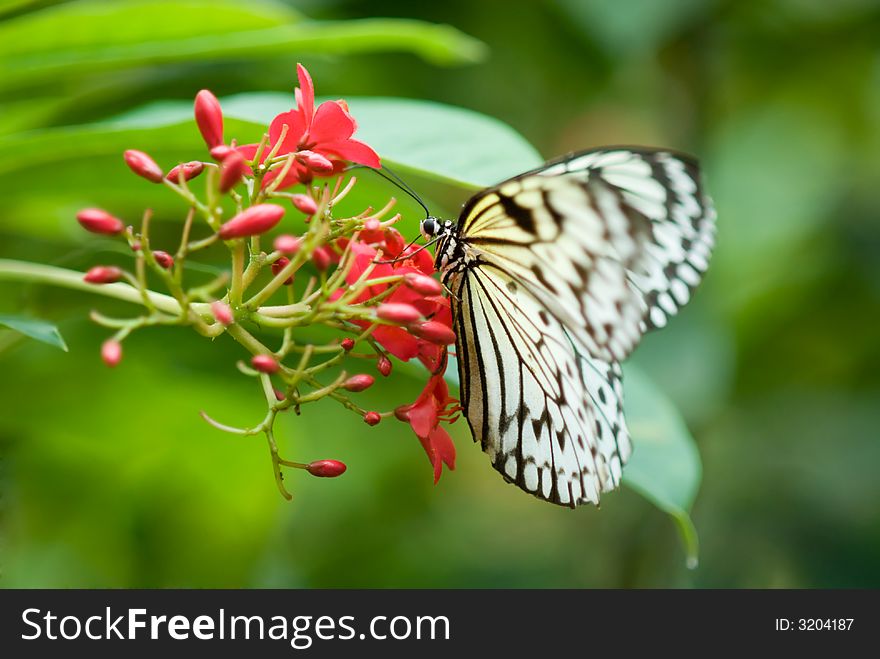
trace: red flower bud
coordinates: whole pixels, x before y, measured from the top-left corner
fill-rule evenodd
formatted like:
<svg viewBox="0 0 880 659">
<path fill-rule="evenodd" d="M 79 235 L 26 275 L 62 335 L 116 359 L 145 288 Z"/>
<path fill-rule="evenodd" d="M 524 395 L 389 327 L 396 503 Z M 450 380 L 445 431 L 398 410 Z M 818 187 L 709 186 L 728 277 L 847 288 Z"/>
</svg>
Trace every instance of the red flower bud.
<svg viewBox="0 0 880 659">
<path fill-rule="evenodd" d="M 112 266 L 95 266 L 88 270 L 83 279 L 88 283 L 99 284 L 106 284 L 118 281 L 122 277 L 122 272 L 118 267 Z"/>
<path fill-rule="evenodd" d="M 345 389 L 354 392 L 360 392 L 365 390 L 371 386 L 375 381 L 372 375 L 365 374 L 360 374 L 349 377 L 341 386 Z"/>
<path fill-rule="evenodd" d="M 313 215 L 317 210 L 317 205 L 313 198 L 304 194 L 294 194 L 291 199 L 292 202 L 295 207 L 306 215 Z"/>
<path fill-rule="evenodd" d="M 247 167 L 243 156 L 237 151 L 233 151 L 222 161 L 221 168 L 219 187 L 221 194 L 227 192 L 239 183 L 245 172 Z"/>
<path fill-rule="evenodd" d="M 384 237 L 384 232 L 381 224 L 379 220 L 375 218 L 369 218 L 364 224 L 362 232 L 361 230 L 360 239 L 366 243 L 376 243 L 382 241 Z"/>
<path fill-rule="evenodd" d="M 339 476 L 345 472 L 347 468 L 345 464 L 336 460 L 318 460 L 308 464 L 306 468 L 309 473 L 318 477 L 335 477 Z"/>
<path fill-rule="evenodd" d="M 119 342 L 111 339 L 104 342 L 101 349 L 101 358 L 108 367 L 115 367 L 122 360 L 122 348 Z"/>
<path fill-rule="evenodd" d="M 280 257 L 279 259 L 271 264 L 271 270 L 273 274 L 277 276 L 290 262 L 286 257 Z M 294 281 L 293 275 L 284 280 L 284 285 L 292 285 Z"/>
<path fill-rule="evenodd" d="M 123 232 L 125 227 L 122 221 L 103 210 L 94 208 L 88 208 L 77 213 L 76 217 L 81 226 L 87 230 L 94 233 L 110 235 L 115 235 Z"/>
<path fill-rule="evenodd" d="M 288 255 L 294 255 L 299 249 L 301 245 L 301 239 L 297 237 L 287 234 L 282 234 L 277 237 L 274 242 L 274 249 Z"/>
<path fill-rule="evenodd" d="M 261 204 L 252 207 L 237 215 L 220 227 L 219 234 L 221 239 L 226 240 L 262 234 L 271 229 L 280 221 L 285 212 L 283 207 L 272 204 Z"/>
<path fill-rule="evenodd" d="M 404 277 L 404 283 L 415 292 L 425 296 L 429 296 L 440 295 L 443 290 L 441 283 L 434 278 L 414 272 L 409 272 Z"/>
<path fill-rule="evenodd" d="M 160 167 L 144 152 L 136 150 L 126 150 L 124 153 L 124 160 L 131 170 L 136 174 L 154 183 L 161 183 L 164 175 Z"/>
<path fill-rule="evenodd" d="M 377 317 L 382 319 L 404 324 L 412 323 L 422 318 L 422 314 L 416 308 L 411 305 L 403 303 L 383 303 L 378 306 L 376 310 Z"/>
<path fill-rule="evenodd" d="M 384 241 L 386 246 L 386 253 L 396 256 L 403 250 L 406 244 L 405 240 L 397 229 L 391 227 L 387 229 L 386 228 Z"/>
<path fill-rule="evenodd" d="M 444 324 L 436 321 L 428 321 L 417 325 L 413 325 L 409 327 L 410 333 L 429 342 L 441 345 L 446 345 L 454 343 L 456 338 L 455 334 L 451 328 Z"/>
<path fill-rule="evenodd" d="M 227 327 L 234 322 L 234 316 L 232 310 L 228 304 L 218 300 L 211 304 L 211 310 L 216 320 Z"/>
<path fill-rule="evenodd" d="M 347 352 L 353 350 L 355 343 L 351 338 L 346 338 L 340 343 L 343 350 Z"/>
<path fill-rule="evenodd" d="M 273 392 L 276 398 L 279 402 L 283 401 L 287 398 L 286 397 L 285 393 L 280 390 L 276 388 L 273 388 Z"/>
<path fill-rule="evenodd" d="M 297 159 L 314 172 L 320 174 L 325 174 L 333 172 L 334 166 L 330 160 L 321 154 L 307 150 L 302 150 L 297 153 Z"/>
<path fill-rule="evenodd" d="M 133 252 L 137 252 L 140 251 L 142 246 L 140 241 L 133 241 L 130 245 L 130 247 Z"/>
<path fill-rule="evenodd" d="M 371 426 L 375 426 L 381 421 L 381 417 L 379 413 L 371 411 L 365 414 L 363 418 L 365 423 Z"/>
<path fill-rule="evenodd" d="M 325 248 L 323 247 L 314 250 L 312 256 L 312 260 L 316 268 L 321 272 L 326 271 L 330 264 L 331 260 L 330 256 Z"/>
<path fill-rule="evenodd" d="M 208 90 L 202 90 L 195 96 L 194 112 L 197 125 L 202 136 L 209 148 L 217 147 L 223 143 L 223 118 L 221 106 L 217 98 Z"/>
<path fill-rule="evenodd" d="M 182 170 L 184 180 L 188 181 L 201 174 L 204 168 L 204 163 L 197 161 L 191 161 L 176 166 L 166 175 L 166 179 L 172 182 L 179 182 L 180 174 Z"/>
<path fill-rule="evenodd" d="M 156 261 L 162 268 L 166 269 L 170 269 L 174 264 L 174 260 L 172 256 L 166 252 L 161 250 L 154 250 L 153 255 Z"/>
<path fill-rule="evenodd" d="M 392 363 L 386 356 L 382 355 L 378 358 L 377 365 L 377 369 L 383 376 L 387 377 L 391 373 L 392 369 Z"/>
<path fill-rule="evenodd" d="M 221 162 L 232 153 L 236 150 L 233 146 L 222 144 L 221 145 L 214 147 L 210 149 L 210 154 L 215 161 Z"/>
<path fill-rule="evenodd" d="M 255 370 L 263 373 L 274 374 L 279 370 L 279 364 L 271 355 L 255 355 L 251 360 L 251 364 Z"/>
</svg>

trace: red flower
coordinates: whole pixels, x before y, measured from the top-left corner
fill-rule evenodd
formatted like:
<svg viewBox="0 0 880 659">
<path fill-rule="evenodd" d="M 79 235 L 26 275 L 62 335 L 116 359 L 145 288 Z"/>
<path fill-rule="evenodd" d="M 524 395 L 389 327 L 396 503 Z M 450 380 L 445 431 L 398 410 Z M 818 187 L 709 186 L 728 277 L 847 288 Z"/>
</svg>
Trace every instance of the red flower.
<svg viewBox="0 0 880 659">
<path fill-rule="evenodd" d="M 345 160 L 378 168 L 381 162 L 375 151 L 366 144 L 352 138 L 357 126 L 344 101 L 327 101 L 314 109 L 314 86 L 308 71 L 299 63 L 297 69 L 299 88 L 295 89 L 296 108 L 275 117 L 269 126 L 269 144 L 263 151 L 262 160 L 280 140 L 284 124 L 289 128 L 275 155 L 299 154 L 279 187 L 284 188 L 301 181 L 309 182 L 316 173 L 332 174 Z M 239 151 L 249 160 L 254 160 L 258 145 L 250 144 L 239 147 Z M 330 170 L 315 166 L 315 162 L 322 162 L 315 154 L 337 166 Z M 280 173 L 280 168 L 267 174 L 262 185 L 267 185 Z"/>
<path fill-rule="evenodd" d="M 452 334 L 452 319 L 448 299 L 432 294 L 439 288 L 427 284 L 434 269 L 433 260 L 425 250 L 406 246 L 399 233 L 393 228 L 382 229 L 374 223 L 362 232 L 360 239 L 350 244 L 340 240 L 339 248 L 349 248 L 354 255 L 354 261 L 346 277 L 346 283 L 350 286 L 361 278 L 366 269 L 372 267 L 369 280 L 401 275 L 407 283 L 417 282 L 417 286 L 401 285 L 383 300 L 376 313 L 380 317 L 400 316 L 402 325 L 379 325 L 372 333 L 372 338 L 390 353 L 404 361 L 417 358 L 433 373 L 425 388 L 414 403 L 396 408 L 395 416 L 411 425 L 434 468 L 435 483 L 439 480 L 444 465 L 454 470 L 455 448 L 446 430 L 440 427 L 440 421 L 452 421 L 459 408 L 458 401 L 450 397 L 444 374 L 447 365 L 446 348 L 433 334 Z M 388 291 L 389 283 L 368 286 L 354 302 L 365 302 Z M 391 363 L 384 356 L 379 359 L 379 371 L 387 375 L 391 370 Z M 429 320 L 415 324 L 406 324 L 417 315 Z M 367 321 L 354 321 L 365 329 L 371 324 Z M 434 333 L 424 331 L 424 326 L 430 323 Z M 378 259 L 395 262 L 374 264 Z M 345 289 L 340 289 L 333 297 L 341 296 Z M 400 310 L 412 311 L 409 315 L 402 314 Z M 423 338 L 416 334 L 431 334 Z"/>
<path fill-rule="evenodd" d="M 441 346 L 416 336 L 407 328 L 394 325 L 380 325 L 372 333 L 372 338 L 394 356 L 404 361 L 417 357 L 433 372 L 439 364 Z M 383 240 L 376 243 L 376 247 L 359 240 L 351 245 L 351 250 L 355 255 L 355 261 L 346 278 L 346 284 L 353 285 L 376 259 L 397 259 L 402 255 L 403 244 L 396 229 L 390 228 L 381 233 Z M 401 305 L 415 309 L 421 316 L 451 328 L 451 315 L 448 300 L 440 296 L 426 296 L 407 286 L 400 286 L 383 301 L 384 306 Z M 370 277 L 375 279 L 396 275 L 418 274 L 425 277 L 435 271 L 429 252 L 411 246 L 406 252 L 411 256 L 395 262 L 374 265 Z M 354 302 L 363 302 L 375 297 L 388 289 L 388 283 L 368 287 Z M 365 328 L 370 324 L 361 320 L 360 325 Z M 339 290 L 336 297 L 343 293 Z M 339 247 L 345 247 L 344 241 Z"/>
<path fill-rule="evenodd" d="M 434 469 L 434 483 L 438 482 L 442 473 L 443 463 L 452 471 L 455 465 L 455 447 L 446 430 L 439 426 L 440 421 L 453 421 L 459 408 L 457 400 L 450 398 L 448 388 L 443 376 L 446 365 L 445 353 L 442 360 L 442 368 L 430 378 L 425 388 L 414 403 L 396 408 L 395 414 L 398 419 L 409 423 L 419 439 Z"/>
</svg>

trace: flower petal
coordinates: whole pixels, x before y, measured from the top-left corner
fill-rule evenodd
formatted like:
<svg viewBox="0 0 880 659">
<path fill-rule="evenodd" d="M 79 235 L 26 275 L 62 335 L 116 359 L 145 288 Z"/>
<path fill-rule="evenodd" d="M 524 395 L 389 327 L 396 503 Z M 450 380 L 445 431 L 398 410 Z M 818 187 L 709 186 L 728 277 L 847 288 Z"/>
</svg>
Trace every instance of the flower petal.
<svg viewBox="0 0 880 659">
<path fill-rule="evenodd" d="M 330 153 L 352 162 L 369 166 L 375 168 L 379 168 L 381 164 L 379 156 L 371 147 L 364 143 L 353 139 L 348 139 L 340 141 L 321 142 L 316 149 L 320 152 Z"/>
<path fill-rule="evenodd" d="M 432 445 L 438 455 L 450 470 L 454 470 L 456 454 L 454 443 L 446 430 L 442 427 L 438 427 L 433 430 L 429 436 Z"/>
<path fill-rule="evenodd" d="M 282 190 L 298 183 L 302 180 L 302 171 L 296 164 L 290 168 L 284 178 L 275 190 Z M 278 168 L 267 173 L 263 179 L 262 188 L 264 189 L 270 185 L 280 174 L 283 168 Z"/>
<path fill-rule="evenodd" d="M 252 161 L 255 157 L 258 146 L 258 144 L 254 143 L 236 147 L 236 150 L 248 161 Z M 253 171 L 250 167 L 246 166 L 244 170 L 247 175 L 252 175 Z"/>
<path fill-rule="evenodd" d="M 253 160 L 257 149 L 259 144 L 253 143 L 236 147 L 237 151 L 247 160 Z"/>
<path fill-rule="evenodd" d="M 355 129 L 355 125 L 350 115 L 337 103 L 333 101 L 326 101 L 317 108 L 309 132 L 308 141 L 313 144 L 332 143 L 345 141 L 352 135 Z M 317 147 L 313 150 L 320 151 Z"/>
<path fill-rule="evenodd" d="M 299 83 L 299 87 L 295 95 L 297 100 L 297 108 L 302 114 L 306 122 L 306 128 L 308 128 L 314 113 L 314 85 L 311 77 L 304 65 L 297 63 L 297 74 Z"/>
<path fill-rule="evenodd" d="M 299 142 L 305 132 L 307 127 L 302 115 L 296 110 L 291 110 L 277 115 L 272 121 L 269 128 L 270 144 L 265 149 L 264 154 L 268 154 L 280 138 L 284 125 L 288 125 L 288 131 L 276 155 L 283 155 L 297 150 Z"/>
<path fill-rule="evenodd" d="M 407 361 L 417 356 L 419 349 L 419 345 L 418 340 L 403 329 L 399 327 L 387 325 L 383 325 L 376 328 L 371 336 L 390 353 L 403 361 Z"/>
</svg>

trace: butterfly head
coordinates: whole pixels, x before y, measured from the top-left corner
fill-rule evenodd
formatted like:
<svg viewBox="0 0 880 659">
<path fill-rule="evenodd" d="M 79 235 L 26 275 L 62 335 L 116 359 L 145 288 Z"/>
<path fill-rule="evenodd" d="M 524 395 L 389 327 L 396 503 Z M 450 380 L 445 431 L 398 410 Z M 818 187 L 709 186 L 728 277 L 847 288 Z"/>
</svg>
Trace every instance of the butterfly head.
<svg viewBox="0 0 880 659">
<path fill-rule="evenodd" d="M 441 220 L 434 217 L 430 216 L 421 222 L 420 227 L 420 231 L 423 237 L 427 240 L 432 240 L 441 237 L 450 230 L 453 224 L 451 220 Z"/>
</svg>

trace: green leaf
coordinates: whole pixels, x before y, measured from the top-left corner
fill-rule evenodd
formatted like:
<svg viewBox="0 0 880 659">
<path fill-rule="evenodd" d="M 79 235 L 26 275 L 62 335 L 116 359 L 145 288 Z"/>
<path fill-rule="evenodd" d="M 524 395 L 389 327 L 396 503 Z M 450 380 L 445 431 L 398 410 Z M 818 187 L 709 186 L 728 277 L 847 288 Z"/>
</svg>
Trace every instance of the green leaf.
<svg viewBox="0 0 880 659">
<path fill-rule="evenodd" d="M 624 470 L 623 482 L 672 516 L 676 523 L 686 550 L 688 567 L 695 568 L 698 560 L 698 537 L 689 513 L 701 480 L 702 468 L 696 444 L 676 408 L 642 371 L 630 363 L 624 367 L 625 406 L 627 422 L 634 445 L 634 452 Z"/>
<path fill-rule="evenodd" d="M 696 568 L 698 561 L 698 535 L 689 514 L 701 479 L 702 468 L 696 445 L 683 420 L 671 402 L 640 369 L 629 363 L 624 369 L 625 405 L 627 422 L 634 445 L 633 455 L 624 469 L 623 483 L 643 496 L 672 517 L 679 531 L 686 552 L 688 568 Z M 459 384 L 457 364 L 451 356 L 445 379 L 457 388 Z M 418 365 L 404 364 L 402 371 L 418 376 L 425 374 Z"/>
<path fill-rule="evenodd" d="M 469 110 L 424 101 L 384 98 L 353 98 L 348 102 L 359 124 L 357 137 L 371 144 L 388 164 L 468 188 L 484 187 L 540 164 L 543 159 L 526 140 L 502 122 Z M 81 161 L 102 156 L 119 156 L 126 148 L 143 148 L 156 157 L 162 151 L 203 150 L 192 119 L 192 104 L 188 102 L 158 102 L 105 122 L 82 125 L 41 129 L 0 139 L 0 175 L 74 159 Z M 290 109 L 293 104 L 292 94 L 267 93 L 238 95 L 221 100 L 227 120 L 227 134 L 237 136 L 241 142 L 257 138 L 276 114 Z"/>
<path fill-rule="evenodd" d="M 41 342 L 57 347 L 67 352 L 68 348 L 64 340 L 56 326 L 45 321 L 18 316 L 8 315 L 0 315 L 0 327 L 5 327 Z"/>
<path fill-rule="evenodd" d="M 488 186 L 542 164 L 544 159 L 527 141 L 509 126 L 493 118 L 467 109 L 414 99 L 358 97 L 347 99 L 353 116 L 358 120 L 358 138 L 373 146 L 386 163 L 435 179 L 470 188 L 479 188 Z M 273 93 L 239 95 L 223 100 L 224 111 L 230 116 L 265 126 L 276 114 L 291 109 L 290 95 Z"/>
<path fill-rule="evenodd" d="M 300 15 L 283 4 L 264 0 L 245 3 L 223 0 L 101 2 L 92 0 L 66 3 L 14 18 L 0 25 L 0 91 L 50 80 L 67 80 L 73 76 L 179 62 L 210 61 L 218 58 L 248 60 L 302 53 L 344 53 L 397 50 L 413 52 L 436 64 L 452 64 L 478 61 L 485 53 L 485 45 L 450 26 L 405 19 L 373 19 L 315 22 L 302 20 Z"/>
</svg>

